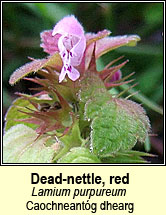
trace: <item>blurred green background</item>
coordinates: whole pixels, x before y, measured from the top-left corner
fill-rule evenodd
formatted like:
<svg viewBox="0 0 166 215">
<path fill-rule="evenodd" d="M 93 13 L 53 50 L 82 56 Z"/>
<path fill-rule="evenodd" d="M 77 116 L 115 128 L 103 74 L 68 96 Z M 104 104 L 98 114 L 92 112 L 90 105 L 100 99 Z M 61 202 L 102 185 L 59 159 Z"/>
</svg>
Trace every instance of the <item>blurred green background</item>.
<svg viewBox="0 0 166 215">
<path fill-rule="evenodd" d="M 29 61 L 27 57 L 42 58 L 46 56 L 40 47 L 40 33 L 44 30 L 52 29 L 58 20 L 69 14 L 74 14 L 83 25 L 86 32 L 95 32 L 105 29 L 111 30 L 112 36 L 128 34 L 137 34 L 142 38 L 136 47 L 123 47 L 104 55 L 98 63 L 98 68 L 100 68 L 108 63 L 112 60 L 124 54 L 125 58 L 130 60 L 128 64 L 121 70 L 124 75 L 135 72 L 134 77 L 139 84 L 134 88 L 140 92 L 131 99 L 140 102 L 145 108 L 151 121 L 152 127 L 152 133 L 159 135 L 155 137 L 151 137 L 151 150 L 148 142 L 144 145 L 144 149 L 158 155 L 152 162 L 160 163 L 163 162 L 163 117 L 161 113 L 163 104 L 163 21 L 163 3 L 3 3 L 3 90 L 3 114 L 5 114 L 8 108 L 16 97 L 13 92 L 20 91 L 28 94 L 29 83 L 22 81 L 13 87 L 8 84 L 9 78 L 13 71 L 25 63 Z M 117 90 L 123 90 L 121 88 Z"/>
</svg>

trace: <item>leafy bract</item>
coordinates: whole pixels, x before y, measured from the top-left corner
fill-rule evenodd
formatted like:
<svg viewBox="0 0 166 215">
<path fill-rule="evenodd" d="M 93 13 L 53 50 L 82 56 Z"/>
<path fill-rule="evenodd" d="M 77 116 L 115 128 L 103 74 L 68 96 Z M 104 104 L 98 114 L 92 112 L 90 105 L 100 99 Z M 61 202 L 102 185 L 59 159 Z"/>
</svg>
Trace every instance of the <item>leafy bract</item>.
<svg viewBox="0 0 166 215">
<path fill-rule="evenodd" d="M 98 74 L 96 74 L 92 72 L 89 72 L 85 74 L 81 83 L 81 84 L 78 96 L 79 100 L 79 111 L 80 119 L 79 121 L 81 130 L 82 130 L 86 127 L 89 126 L 89 122 L 97 113 L 105 102 L 111 99 L 111 95 L 110 94 L 106 89 L 103 82 L 102 81 L 99 77 Z M 91 111 L 92 113 L 91 115 L 86 113 L 87 111 Z M 91 105 L 89 105 L 87 104 L 91 103 Z M 89 109 L 87 107 L 88 105 Z"/>
<path fill-rule="evenodd" d="M 101 110 L 97 117 L 92 121 L 91 128 L 91 143 L 94 153 L 99 155 L 104 154 L 110 153 L 114 153 L 120 150 L 123 151 L 132 149 L 136 145 L 137 141 L 144 142 L 148 134 L 149 128 L 149 121 L 144 112 L 143 108 L 137 104 L 131 101 L 120 99 L 114 99 L 104 105 Z"/>
<path fill-rule="evenodd" d="M 65 135 L 59 138 L 59 140 L 63 146 L 63 147 L 59 153 L 54 159 L 54 161 L 58 160 L 61 157 L 73 147 L 77 147 L 81 146 L 84 142 L 85 141 L 81 138 L 80 131 L 78 121 L 79 120 L 76 120 L 73 125 L 70 131 Z"/>
<path fill-rule="evenodd" d="M 135 125 L 137 128 L 137 133 L 135 135 L 138 141 L 143 142 L 145 141 L 146 137 L 147 137 L 150 130 L 150 125 L 149 118 L 147 116 L 145 111 L 140 104 L 137 103 L 130 100 L 120 99 L 116 99 L 113 101 L 115 101 L 118 107 L 119 113 L 122 111 L 123 111 L 128 115 L 132 116 L 132 120 Z"/>
<path fill-rule="evenodd" d="M 109 36 L 109 35 L 111 32 L 110 31 L 105 29 L 106 30 L 101 31 L 96 34 L 92 33 L 86 33 L 86 36 L 85 34 L 87 42 L 87 46 L 94 42 L 95 42 L 105 37 Z"/>
<path fill-rule="evenodd" d="M 79 124 L 78 126 L 78 121 L 75 121 L 75 122 L 70 132 L 66 135 L 60 138 L 60 142 L 61 140 L 64 144 L 65 145 L 72 145 L 74 148 L 74 146 L 78 146 L 81 145 L 83 140 L 82 139 L 80 135 Z"/>
<path fill-rule="evenodd" d="M 98 157 L 89 151 L 89 149 L 82 147 L 75 147 L 71 149 L 70 152 L 69 152 L 60 159 L 59 159 L 57 163 L 101 163 L 101 162 Z"/>
<path fill-rule="evenodd" d="M 43 68 L 50 66 L 55 67 L 57 70 L 61 68 L 62 66 L 62 61 L 60 56 L 58 52 L 53 55 L 48 57 L 49 58 L 43 59 L 36 59 L 31 62 L 24 65 L 17 69 L 11 76 L 9 82 L 12 86 L 14 84 L 21 79 L 29 74 L 33 72 L 36 72 Z"/>
<path fill-rule="evenodd" d="M 131 151 L 118 152 L 107 157 L 102 157 L 101 159 L 103 163 L 127 163 L 125 164 L 132 163 L 146 163 L 148 162 L 141 157 L 151 156 L 152 158 L 152 155 L 148 153 L 136 151 L 131 150 Z"/>
<path fill-rule="evenodd" d="M 29 101 L 22 98 L 17 98 L 12 104 L 12 105 L 8 110 L 5 117 L 5 122 L 6 120 L 5 127 L 5 132 L 13 126 L 19 124 L 20 124 L 20 122 L 16 120 L 26 119 L 30 118 L 30 116 L 26 115 L 23 113 L 18 111 L 18 109 L 21 110 L 25 110 L 23 111 L 27 110 L 26 108 L 34 109 L 33 105 L 32 104 L 31 105 Z M 36 128 L 36 125 L 34 124 L 27 123 L 25 122 L 21 122 L 26 125 L 27 125 L 32 128 Z"/>
<path fill-rule="evenodd" d="M 97 73 L 92 73 L 87 75 L 83 81 L 79 96 L 80 100 L 84 105 L 84 120 L 91 121 L 91 128 L 90 135 L 91 147 L 94 153 L 98 155 L 113 153 L 120 151 L 130 150 L 134 147 L 137 141 L 144 142 L 148 134 L 150 127 L 149 120 L 143 108 L 138 104 L 129 100 L 114 98 L 112 98 L 101 81 Z"/>
<path fill-rule="evenodd" d="M 99 78 L 98 74 L 90 71 L 88 71 L 84 76 L 81 82 L 79 93 L 79 96 L 80 102 L 86 103 L 88 100 L 92 99 L 101 95 L 103 97 L 109 99 L 110 94 L 109 93 L 106 89 L 104 84 L 102 80 Z"/>
<path fill-rule="evenodd" d="M 5 133 L 3 141 L 3 162 L 6 163 L 50 163 L 52 160 L 54 154 L 54 150 L 50 147 L 46 147 L 45 144 L 48 138 L 44 137 L 40 139 L 34 140 L 38 137 L 37 136 L 36 132 L 32 129 L 22 124 L 19 124 L 12 127 Z"/>
<path fill-rule="evenodd" d="M 123 46 L 135 46 L 140 39 L 141 38 L 137 35 L 126 35 L 122 36 L 108 37 L 107 37 L 97 41 L 96 44 L 96 50 L 95 54 L 96 58 L 97 59 L 104 54 L 110 51 L 120 47 Z"/>
</svg>

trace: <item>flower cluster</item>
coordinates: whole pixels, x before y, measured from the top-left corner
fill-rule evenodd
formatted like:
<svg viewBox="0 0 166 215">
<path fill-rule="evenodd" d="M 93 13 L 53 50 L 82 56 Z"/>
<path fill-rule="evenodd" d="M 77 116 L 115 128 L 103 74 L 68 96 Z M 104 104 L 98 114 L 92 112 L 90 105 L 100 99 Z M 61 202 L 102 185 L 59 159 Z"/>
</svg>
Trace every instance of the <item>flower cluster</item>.
<svg viewBox="0 0 166 215">
<path fill-rule="evenodd" d="M 81 154 L 81 158 L 85 156 L 84 161 L 95 162 L 100 162 L 100 155 L 115 154 L 120 159 L 118 152 L 124 151 L 124 155 L 129 156 L 126 150 L 130 150 L 138 141 L 143 142 L 147 136 L 150 128 L 149 121 L 142 107 L 134 102 L 119 98 L 124 92 L 114 96 L 110 94 L 109 89 L 127 83 L 134 81 L 132 80 L 127 80 L 132 74 L 122 77 L 121 68 L 129 61 L 127 60 L 117 65 L 114 64 L 123 58 L 121 57 L 113 60 L 100 71 L 96 70 L 96 62 L 101 56 L 110 51 L 123 46 L 135 46 L 140 39 L 137 35 L 129 35 L 110 37 L 110 30 L 104 30 L 97 33 L 85 33 L 83 27 L 73 15 L 65 17 L 57 23 L 53 29 L 41 32 L 41 46 L 48 55 L 45 59 L 37 59 L 31 58 L 31 62 L 26 64 L 15 71 L 10 78 L 9 83 L 12 85 L 21 79 L 24 79 L 35 83 L 40 86 L 32 89 L 38 92 L 31 96 L 21 93 L 16 93 L 21 97 L 14 102 L 12 107 L 8 112 L 6 118 L 6 132 L 13 125 L 23 123 L 27 126 L 31 124 L 36 133 L 35 137 L 35 141 L 39 140 L 44 137 L 52 143 L 56 139 L 56 149 L 61 150 L 52 159 L 55 163 L 71 150 L 71 156 L 73 160 L 73 153 Z M 26 76 L 34 72 L 38 73 L 39 77 L 30 78 Z M 20 114 L 12 115 L 13 110 Z M 138 154 L 136 154 L 134 159 L 138 159 Z M 78 155 L 77 162 L 81 161 Z M 73 149 L 75 147 L 79 148 Z"/>
<path fill-rule="evenodd" d="M 98 77 L 102 81 L 104 86 L 108 89 L 130 82 L 131 81 L 125 81 L 130 75 L 122 78 L 121 69 L 127 62 L 127 60 L 116 66 L 111 66 L 117 61 L 122 58 L 119 58 L 112 61 L 101 71 L 96 72 L 96 60 L 101 56 L 109 51 L 125 45 L 135 45 L 140 38 L 137 35 L 109 37 L 110 31 L 106 30 L 101 31 L 96 34 L 92 33 L 85 33 L 83 28 L 76 18 L 72 15 L 65 17 L 56 24 L 53 30 L 49 30 L 41 32 L 41 46 L 49 56 L 45 59 L 32 59 L 32 62 L 25 65 L 15 71 L 10 78 L 10 84 L 16 83 L 19 79 L 23 78 L 27 80 L 32 81 L 42 86 L 42 87 L 34 89 L 40 91 L 32 97 L 37 96 L 40 100 L 44 95 L 50 103 L 59 102 L 61 109 L 57 110 L 55 115 L 55 109 L 51 108 L 44 112 L 37 107 L 42 105 L 34 103 L 41 103 L 27 96 L 19 93 L 19 95 L 27 99 L 35 107 L 36 111 L 31 111 L 34 113 L 24 112 L 24 113 L 32 117 L 30 118 L 21 120 L 28 123 L 33 123 L 40 125 L 36 130 L 39 135 L 57 129 L 64 129 L 64 133 L 73 124 L 68 125 L 66 129 L 65 128 L 63 120 L 64 117 L 71 118 L 67 116 L 71 115 L 71 107 L 70 103 L 77 103 L 78 99 L 77 95 L 84 81 L 77 81 L 80 80 L 84 80 L 86 75 L 89 74 L 96 73 Z M 27 78 L 23 77 L 34 71 L 36 72 L 46 78 L 45 79 L 33 78 Z M 74 116 L 73 112 L 72 116 Z"/>
<path fill-rule="evenodd" d="M 41 33 L 41 37 L 43 42 L 41 45 L 47 53 L 52 54 L 54 54 L 57 50 L 58 46 L 58 50 L 63 62 L 63 66 L 61 70 L 61 73 L 59 77 L 59 82 L 62 82 L 65 77 L 66 73 L 72 81 L 76 81 L 80 76 L 79 72 L 75 67 L 80 65 L 86 46 L 86 39 L 85 37 L 83 28 L 74 16 L 68 16 L 59 21 L 54 28 L 53 31 L 48 31 Z"/>
</svg>

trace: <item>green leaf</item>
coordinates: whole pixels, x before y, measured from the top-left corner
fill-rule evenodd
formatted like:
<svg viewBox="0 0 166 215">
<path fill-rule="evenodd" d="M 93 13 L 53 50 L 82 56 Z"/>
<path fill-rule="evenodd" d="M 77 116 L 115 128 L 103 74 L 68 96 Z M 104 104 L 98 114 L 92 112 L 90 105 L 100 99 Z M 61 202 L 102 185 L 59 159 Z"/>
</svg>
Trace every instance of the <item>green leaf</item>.
<svg viewBox="0 0 166 215">
<path fill-rule="evenodd" d="M 82 139 L 80 135 L 80 132 L 78 122 L 77 120 L 74 124 L 70 133 L 60 138 L 60 142 L 61 141 L 66 145 L 72 145 L 72 147 L 79 146 L 81 145 L 83 140 Z"/>
<path fill-rule="evenodd" d="M 81 147 L 77 147 L 73 148 L 64 156 L 60 159 L 59 159 L 57 163 L 101 163 L 101 162 L 98 157 L 89 151 L 89 149 Z"/>
<path fill-rule="evenodd" d="M 83 81 L 82 79 L 80 88 L 79 95 L 80 102 L 86 103 L 89 100 L 99 96 L 109 99 L 111 96 L 108 91 L 107 91 L 103 82 L 99 77 L 97 73 L 94 73 L 94 71 L 88 71 L 88 72 L 84 74 Z"/>
<path fill-rule="evenodd" d="M 81 89 L 79 93 L 79 97 L 81 102 L 85 104 L 84 107 L 84 120 L 91 121 L 91 132 L 90 130 L 91 147 L 94 153 L 94 154 L 101 155 L 109 153 L 114 153 L 120 150 L 129 150 L 134 147 L 137 141 L 144 142 L 150 128 L 149 120 L 143 108 L 138 104 L 129 100 L 119 99 L 112 98 L 110 94 L 106 89 L 103 83 L 98 76 L 98 74 L 92 72 L 87 73 L 82 82 Z"/>
<path fill-rule="evenodd" d="M 111 95 L 106 89 L 103 82 L 99 77 L 98 74 L 97 74 L 89 72 L 87 74 L 86 72 L 84 79 L 81 84 L 81 88 L 79 92 L 79 96 L 80 102 L 83 107 L 81 107 L 81 110 L 84 109 L 84 119 L 88 119 L 86 120 L 92 119 L 96 116 L 102 107 L 103 104 L 111 99 Z"/>
<path fill-rule="evenodd" d="M 5 118 L 6 123 L 5 124 L 5 132 L 13 126 L 19 124 L 20 124 L 20 122 L 15 120 L 30 118 L 31 117 L 27 115 L 18 111 L 19 110 L 17 109 L 26 111 L 26 107 L 31 108 L 29 109 L 34 109 L 33 105 L 32 104 L 31 105 L 29 101 L 22 98 L 17 98 L 17 99 L 13 101 L 12 106 L 11 105 L 7 112 Z M 37 126 L 34 124 L 29 123 L 21 122 L 23 124 L 28 125 L 26 126 L 33 128 L 34 130 Z"/>
<path fill-rule="evenodd" d="M 134 95 L 132 97 L 138 101 L 143 103 L 146 106 L 152 110 L 162 115 L 163 115 L 163 109 L 156 103 L 151 100 L 141 93 L 139 92 L 138 94 L 134 94 L 136 91 L 136 90 L 132 88 L 133 89 L 129 89 L 128 92 L 129 94 L 133 94 Z M 118 87 L 122 88 L 121 89 L 125 90 L 129 88 L 129 85 L 125 84 Z"/>
<path fill-rule="evenodd" d="M 97 108 L 100 109 L 103 103 L 103 102 L 107 101 L 111 99 L 111 95 L 110 94 L 106 89 L 103 82 L 102 81 L 96 73 L 92 72 L 87 72 L 88 73 L 85 73 L 82 82 L 81 80 L 81 84 L 80 89 L 78 94 L 79 104 L 79 122 L 81 131 L 83 131 L 83 134 L 85 129 L 87 132 L 87 126 L 88 128 L 90 123 L 89 120 L 94 117 L 93 116 L 89 116 L 87 117 L 86 111 L 90 111 L 95 115 L 97 111 Z M 90 103 L 93 105 L 89 106 L 92 110 L 87 109 L 88 103 Z M 95 100 L 97 102 L 92 102 Z M 94 108 L 95 112 L 93 110 Z"/>
<path fill-rule="evenodd" d="M 70 132 L 62 137 L 58 139 L 60 140 L 59 141 L 65 146 L 62 149 L 57 155 L 54 159 L 54 161 L 58 160 L 60 158 L 65 154 L 73 147 L 81 146 L 84 142 L 84 141 L 81 137 L 80 133 L 79 124 L 78 120 L 76 120 Z"/>
<path fill-rule="evenodd" d="M 36 140 L 37 136 L 36 132 L 32 129 L 22 124 L 20 124 L 14 126 L 7 131 L 4 136 L 3 141 L 3 162 L 6 163 L 50 163 L 52 160 L 54 154 L 54 150 L 50 147 L 45 147 L 45 142 L 47 141 L 47 137 Z"/>
<path fill-rule="evenodd" d="M 150 127 L 149 120 L 144 111 L 142 107 L 134 102 L 128 100 L 118 99 L 113 99 L 108 103 L 104 104 L 101 110 L 97 115 L 92 122 L 91 127 L 91 146 L 94 153 L 98 155 L 101 155 L 109 153 L 114 153 L 120 150 L 129 150 L 133 148 L 137 141 L 144 142 L 148 134 Z"/>
<path fill-rule="evenodd" d="M 143 152 L 135 151 L 131 150 L 133 151 L 118 152 L 114 154 L 107 157 L 101 157 L 102 162 L 105 163 L 146 163 L 148 162 L 141 157 L 142 156 L 151 156 L 153 155 Z"/>
</svg>

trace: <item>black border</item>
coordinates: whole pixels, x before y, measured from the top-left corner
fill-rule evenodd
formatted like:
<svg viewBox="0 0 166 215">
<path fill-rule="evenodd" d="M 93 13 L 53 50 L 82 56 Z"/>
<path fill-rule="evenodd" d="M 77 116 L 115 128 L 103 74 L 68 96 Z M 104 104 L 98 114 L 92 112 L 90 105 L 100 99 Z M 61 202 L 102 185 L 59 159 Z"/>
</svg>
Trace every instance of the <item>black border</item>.
<svg viewBox="0 0 166 215">
<path fill-rule="evenodd" d="M 36 163 L 32 164 L 26 163 L 3 163 L 3 138 L 2 140 L 3 132 L 2 128 L 3 118 L 3 113 L 2 115 L 3 109 L 3 93 L 2 95 L 3 90 L 3 86 L 2 82 L 3 78 L 3 63 L 2 59 L 3 53 L 2 47 L 3 43 L 3 38 L 2 33 L 3 35 L 3 30 L 2 30 L 1 31 L 1 150 L 1 157 L 0 166 L 166 166 L 165 161 L 165 131 L 165 82 L 165 1 L 103 1 L 77 1 L 78 2 L 72 1 L 24 1 L 1 1 L 1 29 L 2 29 L 2 18 L 3 8 L 3 3 L 163 3 L 163 38 L 164 36 L 163 45 L 163 72 L 164 76 L 163 85 L 163 104 L 164 112 L 163 119 L 164 117 L 163 124 L 163 129 L 164 139 L 163 150 L 164 154 L 163 156 L 164 160 L 164 164 L 131 164 L 127 163 L 121 164 L 90 164 L 92 163 L 86 164 L 71 164 L 67 163 L 63 164 L 58 164 L 54 163 L 48 164 Z"/>
</svg>

